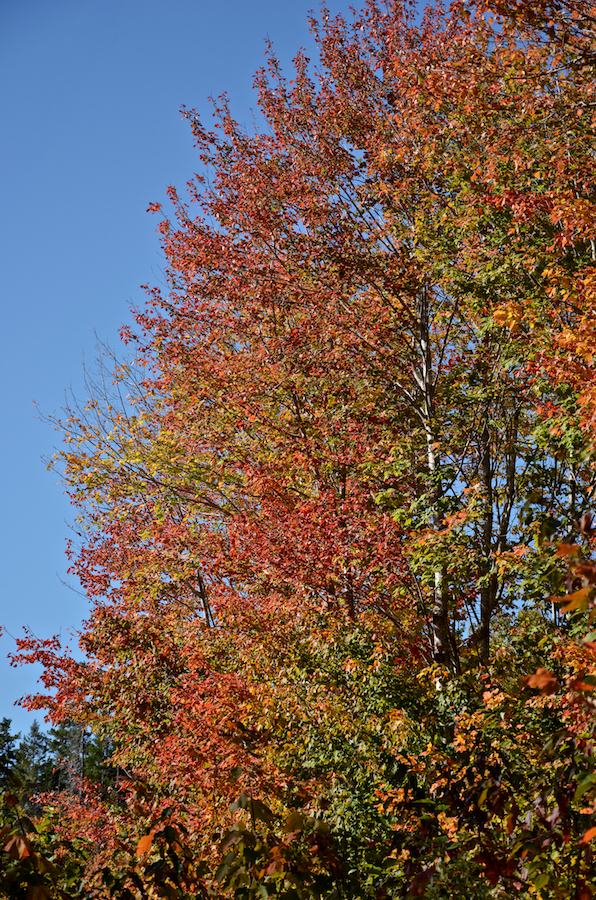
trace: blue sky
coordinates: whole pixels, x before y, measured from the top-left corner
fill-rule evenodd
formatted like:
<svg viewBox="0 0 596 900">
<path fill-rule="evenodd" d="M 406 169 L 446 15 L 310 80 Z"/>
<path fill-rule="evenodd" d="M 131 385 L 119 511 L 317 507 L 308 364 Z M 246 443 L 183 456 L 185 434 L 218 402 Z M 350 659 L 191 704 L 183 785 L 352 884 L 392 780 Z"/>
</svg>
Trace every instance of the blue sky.
<svg viewBox="0 0 596 900">
<path fill-rule="evenodd" d="M 76 629 L 86 611 L 86 600 L 62 582 L 69 581 L 64 550 L 74 513 L 53 473 L 48 473 L 41 458 L 50 454 L 59 437 L 36 417 L 33 400 L 47 415 L 60 407 L 69 386 L 82 395 L 82 359 L 93 360 L 96 336 L 117 346 L 118 327 L 130 320 L 129 307 L 143 302 L 140 284 L 161 280 L 162 257 L 155 233 L 156 218 L 145 212 L 150 202 L 163 200 L 169 183 L 181 188 L 198 168 L 189 128 L 178 112 L 182 104 L 197 109 L 206 121 L 211 112 L 207 97 L 228 92 L 235 117 L 250 124 L 255 103 L 251 76 L 263 62 L 265 36 L 271 38 L 287 72 L 298 47 L 312 48 L 306 15 L 317 4 L 311 0 L 220 0 L 0 0 L 0 189 L 2 195 L 0 225 L 0 293 L 4 335 L 1 374 L 3 417 L 0 547 L 2 568 L 0 621 L 8 631 L 0 640 L 0 716 L 11 716 L 16 729 L 27 730 L 34 716 L 12 705 L 19 696 L 36 690 L 38 671 L 10 668 L 6 658 L 24 624 L 41 637 Z M 349 10 L 345 0 L 328 0 L 330 12 Z"/>
</svg>

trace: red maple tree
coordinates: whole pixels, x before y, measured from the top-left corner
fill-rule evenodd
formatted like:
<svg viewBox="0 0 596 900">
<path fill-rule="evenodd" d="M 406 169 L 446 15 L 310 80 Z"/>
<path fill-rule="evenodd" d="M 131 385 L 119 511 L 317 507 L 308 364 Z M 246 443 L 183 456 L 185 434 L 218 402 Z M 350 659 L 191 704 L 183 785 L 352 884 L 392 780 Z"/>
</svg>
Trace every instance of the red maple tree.
<svg viewBox="0 0 596 900">
<path fill-rule="evenodd" d="M 296 896 L 332 896 L 342 883 L 349 896 L 419 896 L 444 876 L 436 860 L 444 851 L 458 879 L 463 859 L 484 889 L 519 891 L 526 880 L 513 840 L 522 813 L 518 774 L 505 792 L 492 761 L 473 762 L 479 732 L 502 735 L 506 715 L 526 729 L 526 714 L 498 663 L 517 645 L 512 619 L 522 607 L 537 612 L 566 576 L 556 542 L 576 530 L 588 556 L 593 532 L 576 524 L 591 499 L 593 237 L 591 6 L 583 2 L 497 5 L 497 22 L 473 5 L 434 6 L 418 20 L 406 2 L 370 3 L 349 22 L 327 15 L 312 23 L 320 54 L 316 70 L 301 53 L 287 82 L 272 51 L 256 82 L 264 127 L 250 135 L 234 121 L 224 100 L 216 104 L 216 130 L 209 131 L 187 110 L 204 173 L 190 183 L 188 199 L 169 189 L 175 214 L 160 221 L 170 292 L 151 289 L 136 332 L 125 331 L 135 362 L 116 364 L 85 406 L 68 410 L 61 459 L 68 490 L 79 513 L 80 544 L 71 546 L 72 567 L 93 604 L 80 638 L 84 662 L 64 656 L 57 641 L 22 640 L 21 659 L 43 661 L 49 695 L 29 698 L 29 705 L 112 734 L 123 781 L 142 784 L 153 805 L 110 810 L 100 855 L 109 870 L 123 830 L 148 854 L 163 811 L 188 829 L 193 858 L 216 859 L 214 836 L 249 812 L 254 830 L 227 832 L 225 866 L 214 880 L 194 872 L 195 885 Z M 436 776 L 428 796 L 446 791 L 433 828 L 414 807 L 427 770 Z M 285 822 L 287 838 L 255 838 L 258 819 Z M 491 818 L 503 828 L 490 844 L 484 807 L 491 790 Z M 391 859 L 403 867 L 382 885 L 377 869 Z M 575 569 L 587 584 L 578 606 L 591 604 L 592 577 Z M 519 648 L 518 676 L 538 661 Z M 479 781 L 476 812 L 469 812 L 473 769 Z M 486 708 L 470 712 L 482 677 Z M 460 822 L 461 850 L 443 850 Z M 326 817 L 335 825 L 333 843 L 321 823 Z M 552 658 L 573 659 L 567 643 Z M 574 680 L 575 701 L 588 682 Z M 499 725 L 487 711 L 504 708 Z"/>
</svg>

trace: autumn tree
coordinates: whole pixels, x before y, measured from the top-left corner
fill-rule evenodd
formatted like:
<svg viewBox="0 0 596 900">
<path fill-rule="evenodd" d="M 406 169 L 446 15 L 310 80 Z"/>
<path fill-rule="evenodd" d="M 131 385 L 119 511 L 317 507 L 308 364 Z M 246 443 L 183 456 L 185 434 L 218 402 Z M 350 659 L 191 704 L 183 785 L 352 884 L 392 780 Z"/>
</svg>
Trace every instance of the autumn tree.
<svg viewBox="0 0 596 900">
<path fill-rule="evenodd" d="M 99 855 L 96 868 L 117 878 L 126 853 L 185 843 L 164 828 L 184 825 L 191 859 L 176 890 L 220 890 L 223 895 L 304 897 L 471 896 L 517 896 L 528 888 L 567 891 L 559 860 L 572 865 L 578 893 L 587 882 L 589 821 L 579 801 L 594 789 L 582 728 L 591 662 L 555 611 L 580 614 L 592 604 L 591 523 L 593 417 L 594 83 L 589 43 L 592 8 L 583 2 L 525 5 L 502 3 L 496 20 L 471 3 L 429 8 L 422 16 L 398 1 L 368 4 L 348 22 L 324 10 L 312 26 L 320 54 L 316 65 L 299 53 L 292 81 L 285 80 L 274 54 L 255 80 L 264 127 L 248 134 L 219 100 L 212 132 L 187 110 L 203 168 L 184 197 L 171 187 L 172 216 L 157 203 L 170 292 L 153 289 L 125 337 L 133 351 L 129 363 L 105 358 L 84 403 L 68 408 L 61 423 L 67 441 L 58 458 L 78 516 L 79 542 L 70 547 L 72 566 L 93 604 L 79 641 L 87 659 L 78 663 L 54 640 L 23 639 L 20 658 L 42 660 L 49 693 L 28 702 L 110 738 L 125 801 L 84 808 L 78 796 L 65 804 L 64 828 L 84 822 Z M 564 732 L 566 783 L 555 815 L 549 806 L 560 786 L 545 781 L 540 767 L 544 744 Z M 523 824 L 536 791 L 541 792 L 537 826 Z M 559 853 L 544 862 L 543 841 Z"/>
</svg>

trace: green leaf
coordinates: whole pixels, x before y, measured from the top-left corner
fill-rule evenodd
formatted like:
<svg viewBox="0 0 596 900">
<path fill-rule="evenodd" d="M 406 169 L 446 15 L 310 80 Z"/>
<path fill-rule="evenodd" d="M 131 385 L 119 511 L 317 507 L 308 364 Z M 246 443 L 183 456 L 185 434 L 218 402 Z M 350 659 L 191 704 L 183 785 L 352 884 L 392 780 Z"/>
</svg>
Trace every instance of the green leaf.
<svg viewBox="0 0 596 900">
<path fill-rule="evenodd" d="M 576 801 L 580 799 L 592 788 L 596 785 L 596 775 L 590 774 L 584 778 L 579 782 L 574 795 L 574 800 Z"/>
</svg>

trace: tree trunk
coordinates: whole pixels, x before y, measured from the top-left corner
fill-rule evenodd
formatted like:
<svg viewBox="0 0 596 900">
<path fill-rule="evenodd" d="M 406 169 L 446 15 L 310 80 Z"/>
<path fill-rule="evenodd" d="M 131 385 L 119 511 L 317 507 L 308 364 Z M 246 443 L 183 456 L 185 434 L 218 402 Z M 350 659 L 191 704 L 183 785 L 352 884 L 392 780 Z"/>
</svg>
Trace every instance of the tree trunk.
<svg viewBox="0 0 596 900">
<path fill-rule="evenodd" d="M 432 502 L 431 519 L 434 530 L 438 532 L 441 527 L 440 500 L 444 489 L 438 476 L 439 462 L 436 436 L 434 432 L 434 408 L 435 380 L 433 371 L 430 338 L 429 288 L 425 285 L 420 289 L 418 316 L 420 333 L 419 340 L 421 355 L 420 371 L 417 381 L 422 394 L 422 414 L 426 439 L 427 463 L 432 485 Z M 454 662 L 449 631 L 449 610 L 445 566 L 436 567 L 434 574 L 434 591 L 432 611 L 432 654 L 435 662 L 453 667 Z"/>
</svg>

